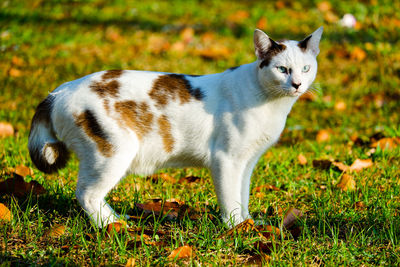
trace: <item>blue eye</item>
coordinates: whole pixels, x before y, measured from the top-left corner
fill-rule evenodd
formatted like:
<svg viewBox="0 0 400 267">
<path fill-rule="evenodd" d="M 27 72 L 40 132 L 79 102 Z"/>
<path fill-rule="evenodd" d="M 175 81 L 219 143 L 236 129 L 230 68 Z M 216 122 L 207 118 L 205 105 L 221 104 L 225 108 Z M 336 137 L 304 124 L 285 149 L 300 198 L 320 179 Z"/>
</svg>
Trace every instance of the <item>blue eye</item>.
<svg viewBox="0 0 400 267">
<path fill-rule="evenodd" d="M 303 73 L 305 73 L 309 71 L 310 69 L 310 65 L 305 65 L 302 70 Z"/>
<path fill-rule="evenodd" d="M 282 66 L 278 66 L 277 68 L 280 73 L 288 73 L 288 71 L 286 67 Z"/>
</svg>

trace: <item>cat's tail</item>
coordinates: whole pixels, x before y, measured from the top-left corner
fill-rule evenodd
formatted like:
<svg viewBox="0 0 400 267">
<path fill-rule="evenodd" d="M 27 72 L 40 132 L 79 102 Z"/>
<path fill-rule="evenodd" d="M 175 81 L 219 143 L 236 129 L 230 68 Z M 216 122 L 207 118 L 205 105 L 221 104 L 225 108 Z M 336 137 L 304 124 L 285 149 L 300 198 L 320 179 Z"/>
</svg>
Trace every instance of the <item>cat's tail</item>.
<svg viewBox="0 0 400 267">
<path fill-rule="evenodd" d="M 30 156 L 36 167 L 41 171 L 47 173 L 52 173 L 65 166 L 69 158 L 69 152 L 65 144 L 57 139 L 53 126 L 51 117 L 55 95 L 49 95 L 46 99 L 39 104 L 33 117 L 29 136 L 28 145 Z"/>
</svg>

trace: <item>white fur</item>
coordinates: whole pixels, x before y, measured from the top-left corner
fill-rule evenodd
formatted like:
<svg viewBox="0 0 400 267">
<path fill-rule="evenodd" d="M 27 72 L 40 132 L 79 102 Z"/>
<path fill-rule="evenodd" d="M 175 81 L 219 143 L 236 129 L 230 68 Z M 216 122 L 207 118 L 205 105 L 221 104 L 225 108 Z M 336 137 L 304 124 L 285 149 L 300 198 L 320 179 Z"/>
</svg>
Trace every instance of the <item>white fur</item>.
<svg viewBox="0 0 400 267">
<path fill-rule="evenodd" d="M 163 149 L 163 142 L 155 123 L 150 133 L 140 140 L 134 131 L 122 127 L 117 121 L 118 114 L 112 108 L 109 115 L 104 108 L 103 100 L 88 87 L 94 81 L 99 80 L 103 72 L 95 73 L 74 81 L 63 84 L 52 93 L 55 97 L 54 106 L 51 117 L 55 133 L 68 147 L 76 153 L 80 161 L 80 167 L 76 193 L 78 201 L 99 227 L 103 226 L 118 219 L 118 215 L 103 201 L 106 195 L 127 173 L 150 174 L 161 168 L 194 166 L 205 167 L 211 170 L 216 193 L 224 221 L 231 225 L 235 225 L 250 217 L 248 209 L 250 181 L 252 171 L 259 157 L 272 145 L 277 141 L 285 125 L 287 116 L 298 97 L 307 90 L 315 78 L 317 71 L 316 53 L 322 29 L 318 29 L 311 40 L 312 47 L 305 52 L 301 51 L 296 41 L 284 41 L 286 49 L 273 58 L 268 66 L 259 69 L 261 58 L 254 62 L 222 73 L 196 77 L 186 76 L 193 88 L 200 88 L 205 97 L 201 100 L 192 99 L 189 103 L 170 102 L 163 110 L 158 108 L 148 94 L 155 79 L 164 74 L 155 72 L 126 71 L 117 79 L 120 83 L 118 101 L 131 99 L 135 101 L 148 103 L 155 118 L 159 118 L 162 114 L 167 116 L 171 124 L 174 146 L 173 150 L 170 154 Z M 115 150 L 112 157 L 105 157 L 98 151 L 95 143 L 75 124 L 74 115 L 82 113 L 86 109 L 93 111 L 101 127 L 107 134 Z M 268 38 L 264 33 L 256 32 L 262 39 L 264 49 L 269 49 Z M 276 68 L 282 65 L 291 69 L 291 75 L 280 73 Z M 302 84 L 297 91 L 290 85 L 294 82 Z M 310 70 L 306 73 L 301 72 L 304 65 L 310 65 Z M 111 107 L 116 100 L 109 97 Z M 46 151 L 46 156 L 52 158 L 52 153 Z"/>
</svg>

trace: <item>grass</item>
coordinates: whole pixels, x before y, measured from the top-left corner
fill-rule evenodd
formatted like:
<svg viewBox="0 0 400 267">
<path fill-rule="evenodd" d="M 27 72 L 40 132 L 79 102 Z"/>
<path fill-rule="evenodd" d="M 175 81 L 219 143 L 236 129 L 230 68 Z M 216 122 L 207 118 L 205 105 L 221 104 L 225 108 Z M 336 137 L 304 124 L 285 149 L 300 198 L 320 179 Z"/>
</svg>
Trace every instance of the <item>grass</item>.
<svg viewBox="0 0 400 267">
<path fill-rule="evenodd" d="M 129 222 L 132 228 L 140 229 L 137 241 L 127 233 L 119 233 L 110 238 L 105 230 L 99 231 L 94 228 L 79 206 L 74 195 L 78 166 L 75 158 L 56 175 L 45 175 L 34 168 L 29 158 L 27 147 L 30 120 L 36 106 L 49 92 L 64 82 L 104 69 L 141 69 L 196 74 L 212 73 L 255 60 L 251 35 L 257 24 L 263 26 L 261 18 L 265 18 L 264 29 L 272 38 L 301 39 L 320 26 L 324 26 L 315 97 L 312 101 L 302 100 L 295 104 L 279 143 L 268 151 L 260 160 L 253 173 L 250 212 L 278 228 L 288 207 L 296 207 L 307 215 L 297 223 L 303 228 L 300 236 L 294 240 L 286 230 L 277 240 L 269 255 L 268 265 L 381 265 L 394 266 L 400 264 L 400 171 L 400 149 L 381 150 L 369 155 L 371 137 L 377 134 L 388 137 L 399 137 L 400 61 L 399 35 L 400 13 L 399 3 L 390 1 L 369 1 L 351 2 L 335 1 L 281 1 L 275 4 L 262 1 L 239 2 L 225 1 L 138 1 L 34 1 L 5 1 L 0 4 L 0 121 L 10 122 L 17 131 L 15 135 L 0 139 L 0 159 L 1 181 L 10 178 L 9 169 L 22 164 L 33 168 L 33 174 L 25 177 L 25 181 L 36 180 L 46 188 L 47 194 L 20 198 L 1 194 L 0 199 L 13 213 L 12 222 L 0 224 L 0 266 L 29 265 L 124 265 L 132 257 L 138 265 L 167 265 L 175 263 L 167 257 L 173 249 L 188 243 L 196 252 L 192 259 L 177 260 L 178 265 L 240 265 L 259 252 L 253 245 L 257 237 L 254 233 L 238 234 L 230 238 L 217 238 L 226 230 L 219 220 L 217 202 L 208 170 L 198 169 L 161 170 L 178 180 L 191 175 L 202 177 L 200 181 L 189 185 L 129 176 L 109 194 L 108 200 L 117 211 L 131 215 L 140 213 L 135 204 L 154 198 L 177 199 L 191 207 L 206 208 L 213 217 L 202 211 L 200 220 L 191 220 L 187 216 L 177 220 L 154 216 Z M 343 174 L 334 168 L 322 169 L 312 167 L 313 159 L 335 159 L 349 165 L 356 159 L 372 158 L 374 166 L 352 175 L 356 183 L 355 191 L 342 191 L 335 186 Z M 336 21 L 346 13 L 353 13 L 359 22 L 357 29 L 342 28 Z M 66 225 L 66 233 L 57 238 L 46 237 L 46 231 L 56 224 Z M 330 140 L 318 142 L 315 135 L 322 129 L 330 130 Z M 255 192 L 254 188 L 264 184 L 274 185 L 281 190 Z M 296 157 L 302 152 L 309 162 L 301 166 Z M 338 108 L 339 101 L 345 103 L 345 109 Z M 363 202 L 363 208 L 355 208 L 358 202 Z"/>
</svg>

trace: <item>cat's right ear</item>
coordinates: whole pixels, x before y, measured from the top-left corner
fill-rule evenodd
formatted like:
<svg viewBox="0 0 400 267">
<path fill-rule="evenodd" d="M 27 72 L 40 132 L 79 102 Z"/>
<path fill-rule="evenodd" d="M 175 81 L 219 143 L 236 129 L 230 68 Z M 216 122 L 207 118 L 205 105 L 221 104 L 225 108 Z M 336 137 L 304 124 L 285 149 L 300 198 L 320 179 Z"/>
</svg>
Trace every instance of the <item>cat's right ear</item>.
<svg viewBox="0 0 400 267">
<path fill-rule="evenodd" d="M 274 41 L 268 37 L 269 36 L 262 31 L 258 29 L 257 28 L 254 32 L 254 39 L 255 53 L 258 59 L 263 59 L 265 55 L 272 45 L 273 45 Z"/>
</svg>

